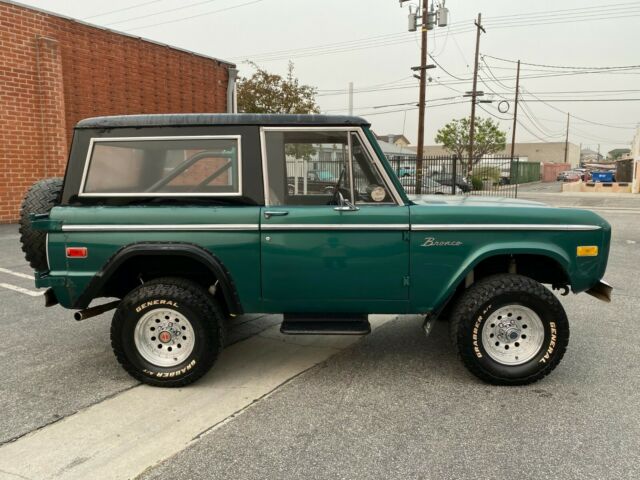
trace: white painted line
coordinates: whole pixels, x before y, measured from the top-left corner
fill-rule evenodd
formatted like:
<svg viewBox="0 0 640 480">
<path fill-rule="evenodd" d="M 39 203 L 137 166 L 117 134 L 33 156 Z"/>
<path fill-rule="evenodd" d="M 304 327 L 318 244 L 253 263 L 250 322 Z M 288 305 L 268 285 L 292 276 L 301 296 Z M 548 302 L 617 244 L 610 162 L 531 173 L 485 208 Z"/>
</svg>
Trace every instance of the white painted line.
<svg viewBox="0 0 640 480">
<path fill-rule="evenodd" d="M 0 287 L 14 291 L 34 297 L 42 296 L 45 292 L 44 290 L 40 291 L 35 291 L 24 288 L 10 284 L 4 283 L 0 283 Z"/>
<path fill-rule="evenodd" d="M 358 340 L 356 336 L 285 336 L 278 333 L 279 325 L 226 349 L 212 371 L 197 383 L 185 388 L 165 389 L 142 386 L 136 387 L 23 437 L 0 448 L 0 471 L 24 478 L 82 480 L 89 478 L 116 479 L 134 478 L 146 469 L 184 449 L 197 440 L 201 434 L 217 428 L 236 414 L 271 392 L 288 380 L 330 357 Z M 371 325 L 375 328 L 397 317 L 389 315 L 370 316 Z"/>
<path fill-rule="evenodd" d="M 26 274 L 19 272 L 14 271 L 4 268 L 0 268 L 0 273 L 4 273 L 9 274 L 14 276 L 31 280 L 35 280 L 33 275 Z"/>
</svg>

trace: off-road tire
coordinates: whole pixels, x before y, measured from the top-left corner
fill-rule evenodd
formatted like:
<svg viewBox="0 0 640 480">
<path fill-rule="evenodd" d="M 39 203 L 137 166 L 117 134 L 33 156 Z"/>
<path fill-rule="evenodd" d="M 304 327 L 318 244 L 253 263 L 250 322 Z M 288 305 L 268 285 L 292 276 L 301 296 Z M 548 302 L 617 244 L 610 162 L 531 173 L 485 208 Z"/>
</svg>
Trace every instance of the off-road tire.
<svg viewBox="0 0 640 480">
<path fill-rule="evenodd" d="M 224 316 L 215 299 L 199 285 L 188 280 L 172 278 L 162 278 L 144 284 L 131 291 L 120 303 L 114 315 L 111 326 L 111 345 L 118 361 L 131 376 L 146 384 L 162 387 L 181 387 L 193 383 L 209 371 L 215 362 L 223 347 Z M 194 345 L 191 354 L 179 364 L 165 367 L 154 364 L 144 358 L 137 347 L 134 338 L 137 323 L 148 313 L 162 308 L 171 308 L 188 319 L 194 331 Z"/>
<path fill-rule="evenodd" d="M 567 349 L 569 338 L 569 324 L 564 309 L 552 292 L 533 279 L 515 274 L 502 274 L 488 277 L 471 286 L 458 300 L 451 314 L 451 340 L 466 368 L 477 377 L 486 382 L 498 385 L 523 385 L 535 382 L 547 375 L 557 366 Z M 506 365 L 490 358 L 483 344 L 482 333 L 484 324 L 491 316 L 493 312 L 508 305 L 521 305 L 534 311 L 538 316 L 544 328 L 543 342 L 537 354 L 523 365 Z"/>
<path fill-rule="evenodd" d="M 20 214 L 19 229 L 21 245 L 26 259 L 29 263 L 31 267 L 37 271 L 42 271 L 47 270 L 46 243 L 46 232 L 37 231 L 32 229 L 29 214 L 38 214 L 49 213 L 54 206 L 59 203 L 62 190 L 63 182 L 63 178 L 50 178 L 36 182 L 26 193 L 22 203 Z"/>
</svg>

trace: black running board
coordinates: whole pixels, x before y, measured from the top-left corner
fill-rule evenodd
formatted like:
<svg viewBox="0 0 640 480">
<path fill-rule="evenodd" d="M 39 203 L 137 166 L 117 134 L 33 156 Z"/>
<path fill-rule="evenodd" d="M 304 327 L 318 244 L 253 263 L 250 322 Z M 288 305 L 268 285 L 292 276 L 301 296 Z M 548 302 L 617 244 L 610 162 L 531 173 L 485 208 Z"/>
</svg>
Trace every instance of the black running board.
<svg viewBox="0 0 640 480">
<path fill-rule="evenodd" d="M 366 315 L 362 316 L 358 315 L 343 316 L 331 315 L 323 315 L 305 316 L 285 314 L 280 330 L 282 334 L 295 335 L 365 335 L 371 333 L 371 327 Z"/>
</svg>

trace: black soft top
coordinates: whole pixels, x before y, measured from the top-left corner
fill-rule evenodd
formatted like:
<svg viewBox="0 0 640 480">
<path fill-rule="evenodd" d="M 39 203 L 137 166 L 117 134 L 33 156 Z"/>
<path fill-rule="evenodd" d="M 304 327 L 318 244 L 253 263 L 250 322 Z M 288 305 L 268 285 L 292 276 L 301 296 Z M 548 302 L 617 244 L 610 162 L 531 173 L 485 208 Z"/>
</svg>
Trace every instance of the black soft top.
<svg viewBox="0 0 640 480">
<path fill-rule="evenodd" d="M 81 129 L 125 127 L 158 127 L 181 126 L 254 125 L 300 126 L 316 125 L 339 126 L 369 126 L 368 122 L 362 118 L 353 116 L 304 114 L 220 114 L 196 113 L 198 114 L 159 114 L 108 116 L 88 118 L 77 123 L 76 128 Z"/>
</svg>

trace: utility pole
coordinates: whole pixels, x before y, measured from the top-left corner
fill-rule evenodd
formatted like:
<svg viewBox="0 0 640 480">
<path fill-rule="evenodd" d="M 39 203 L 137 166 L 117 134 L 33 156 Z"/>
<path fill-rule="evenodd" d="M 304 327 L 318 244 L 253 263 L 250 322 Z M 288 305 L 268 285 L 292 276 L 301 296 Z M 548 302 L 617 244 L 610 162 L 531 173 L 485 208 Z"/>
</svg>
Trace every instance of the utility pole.
<svg viewBox="0 0 640 480">
<path fill-rule="evenodd" d="M 565 165 L 567 163 L 568 155 L 568 145 L 569 127 L 570 117 L 570 113 L 567 113 L 567 122 L 566 131 L 565 144 L 564 161 Z"/>
<path fill-rule="evenodd" d="M 426 79 L 427 59 L 427 24 L 423 21 L 421 28 L 421 61 L 420 65 L 419 106 L 417 155 L 416 170 L 415 193 L 420 194 L 422 189 L 423 177 L 423 159 L 425 111 Z M 422 7 L 422 18 L 426 20 L 428 13 L 428 0 L 424 0 Z"/>
<path fill-rule="evenodd" d="M 349 116 L 353 116 L 353 82 L 349 82 L 348 87 L 348 108 Z"/>
<path fill-rule="evenodd" d="M 482 25 L 481 20 L 481 13 L 479 13 L 475 24 L 477 28 L 475 59 L 474 70 L 473 85 L 471 97 L 472 101 L 470 125 L 469 146 L 468 174 L 470 177 L 473 163 L 473 154 L 475 130 L 475 112 L 477 93 L 477 83 L 479 59 L 479 48 L 481 31 L 486 33 L 486 31 Z"/>
<path fill-rule="evenodd" d="M 512 132 L 511 155 L 511 162 L 513 162 L 515 145 L 516 134 L 517 118 L 519 91 L 520 64 L 520 60 L 518 60 L 517 67 L 516 87 L 515 94 L 514 111 Z"/>
<path fill-rule="evenodd" d="M 516 136 L 517 118 L 519 91 L 520 65 L 520 60 L 518 60 L 517 67 L 516 85 L 514 107 L 514 112 L 512 132 L 511 154 L 510 165 L 510 172 L 513 172 L 514 164 L 514 156 Z M 515 167 L 516 171 L 515 180 L 515 196 L 517 197 L 518 192 L 519 176 L 520 171 L 519 162 Z"/>
<path fill-rule="evenodd" d="M 436 22 L 439 27 L 447 26 L 448 20 L 448 10 L 445 6 L 445 0 L 438 1 L 438 10 L 434 11 L 434 0 L 432 0 L 430 12 L 428 8 L 428 0 L 421 0 L 418 11 L 412 11 L 411 5 L 409 8 L 409 25 L 408 30 L 412 32 L 417 30 L 417 19 L 421 20 L 420 26 L 421 30 L 421 59 L 420 66 L 416 67 L 412 67 L 413 72 L 419 70 L 419 99 L 418 108 L 419 108 L 417 149 L 416 154 L 416 174 L 415 193 L 420 194 L 422 189 L 423 177 L 423 163 L 425 119 L 426 69 L 435 68 L 435 65 L 427 65 L 427 31 L 435 28 Z M 399 0 L 400 6 L 408 0 Z"/>
</svg>

